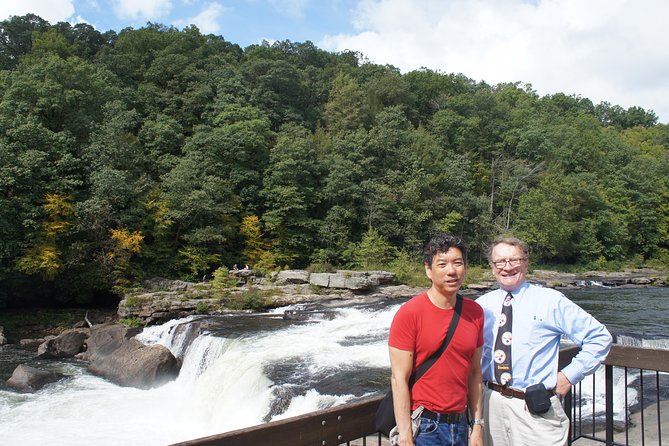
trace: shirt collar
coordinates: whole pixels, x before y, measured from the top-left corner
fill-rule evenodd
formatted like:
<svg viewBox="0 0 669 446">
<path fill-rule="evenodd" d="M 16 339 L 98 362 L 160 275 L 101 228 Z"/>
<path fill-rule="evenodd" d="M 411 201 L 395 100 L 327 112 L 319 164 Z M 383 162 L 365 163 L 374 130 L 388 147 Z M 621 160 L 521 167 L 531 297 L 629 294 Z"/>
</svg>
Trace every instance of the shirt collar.
<svg viewBox="0 0 669 446">
<path fill-rule="evenodd" d="M 513 298 L 517 301 L 522 298 L 529 286 L 529 282 L 525 281 L 520 286 L 515 289 L 511 291 Z M 500 288 L 499 291 L 502 296 L 506 296 L 508 292 Z"/>
</svg>

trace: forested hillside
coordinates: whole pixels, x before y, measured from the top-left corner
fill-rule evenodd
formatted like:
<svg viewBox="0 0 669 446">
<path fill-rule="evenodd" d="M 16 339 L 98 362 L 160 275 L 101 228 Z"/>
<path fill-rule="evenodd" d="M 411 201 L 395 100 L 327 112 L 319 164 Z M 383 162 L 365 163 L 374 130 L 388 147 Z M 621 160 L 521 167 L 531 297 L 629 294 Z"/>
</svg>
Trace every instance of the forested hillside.
<svg viewBox="0 0 669 446">
<path fill-rule="evenodd" d="M 196 27 L 180 30 L 151 23 L 144 28 L 100 33 L 87 24 L 51 24 L 32 14 L 0 21 L 0 305 L 40 295 L 62 302 L 88 302 L 101 291 L 130 286 L 145 277 L 199 278 L 222 266 L 246 265 L 263 270 L 321 265 L 369 268 L 383 266 L 396 259 L 412 262 L 429 233 L 438 230 L 460 234 L 471 246 L 473 263 L 482 261 L 484 245 L 501 232 L 512 232 L 530 242 L 535 261 L 601 267 L 607 264 L 666 264 L 669 260 L 669 127 L 658 123 L 654 112 L 560 94 L 540 97 L 527 83 L 489 85 L 455 74 L 423 69 L 403 74 L 393 67 L 371 64 L 360 53 L 329 53 L 311 44 L 285 41 L 242 48 L 218 35 L 202 35 Z"/>
</svg>

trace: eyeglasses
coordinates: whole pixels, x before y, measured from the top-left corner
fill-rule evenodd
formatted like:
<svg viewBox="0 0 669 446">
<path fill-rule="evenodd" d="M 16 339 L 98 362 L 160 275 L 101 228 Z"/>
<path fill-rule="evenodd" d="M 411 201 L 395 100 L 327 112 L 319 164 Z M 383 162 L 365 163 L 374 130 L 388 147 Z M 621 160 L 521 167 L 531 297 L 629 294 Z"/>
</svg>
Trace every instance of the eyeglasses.
<svg viewBox="0 0 669 446">
<path fill-rule="evenodd" d="M 491 262 L 496 268 L 500 269 L 504 268 L 507 264 L 507 263 L 512 267 L 516 267 L 520 265 L 522 261 L 527 260 L 527 258 L 511 258 L 513 259 L 500 260 Z"/>
</svg>

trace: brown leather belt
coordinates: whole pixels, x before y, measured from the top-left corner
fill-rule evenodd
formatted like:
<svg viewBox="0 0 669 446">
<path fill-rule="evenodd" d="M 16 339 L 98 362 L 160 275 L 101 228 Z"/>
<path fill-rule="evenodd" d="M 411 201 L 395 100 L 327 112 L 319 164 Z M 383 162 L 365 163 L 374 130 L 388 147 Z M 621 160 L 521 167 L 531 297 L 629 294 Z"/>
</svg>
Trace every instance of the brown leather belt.
<svg viewBox="0 0 669 446">
<path fill-rule="evenodd" d="M 517 390 L 509 387 L 505 387 L 488 381 L 484 384 L 490 389 L 494 391 L 498 392 L 504 396 L 517 398 L 521 399 L 525 399 L 525 394 L 523 391 Z"/>
<path fill-rule="evenodd" d="M 452 424 L 466 419 L 466 412 L 458 413 L 438 413 L 430 411 L 431 410 L 424 409 L 421 416 L 439 422 Z"/>
<path fill-rule="evenodd" d="M 505 387 L 495 383 L 489 382 L 491 381 L 486 381 L 485 384 L 488 388 L 494 391 L 498 392 L 504 396 L 508 397 L 512 397 L 520 399 L 525 399 L 525 392 L 515 389 L 509 387 Z M 555 395 L 554 390 L 547 390 L 549 397 Z"/>
</svg>

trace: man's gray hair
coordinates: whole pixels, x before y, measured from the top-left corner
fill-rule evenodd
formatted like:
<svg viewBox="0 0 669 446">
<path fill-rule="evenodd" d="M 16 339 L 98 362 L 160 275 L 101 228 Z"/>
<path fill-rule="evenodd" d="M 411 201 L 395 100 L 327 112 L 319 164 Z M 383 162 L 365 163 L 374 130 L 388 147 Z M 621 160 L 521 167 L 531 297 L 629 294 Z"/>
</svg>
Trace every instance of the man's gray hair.
<svg viewBox="0 0 669 446">
<path fill-rule="evenodd" d="M 494 239 L 489 248 L 487 252 L 487 257 L 489 262 L 492 262 L 492 252 L 495 247 L 500 244 L 506 244 L 520 248 L 522 252 L 524 258 L 529 258 L 529 250 L 525 242 L 515 237 L 511 236 L 501 236 Z"/>
</svg>

